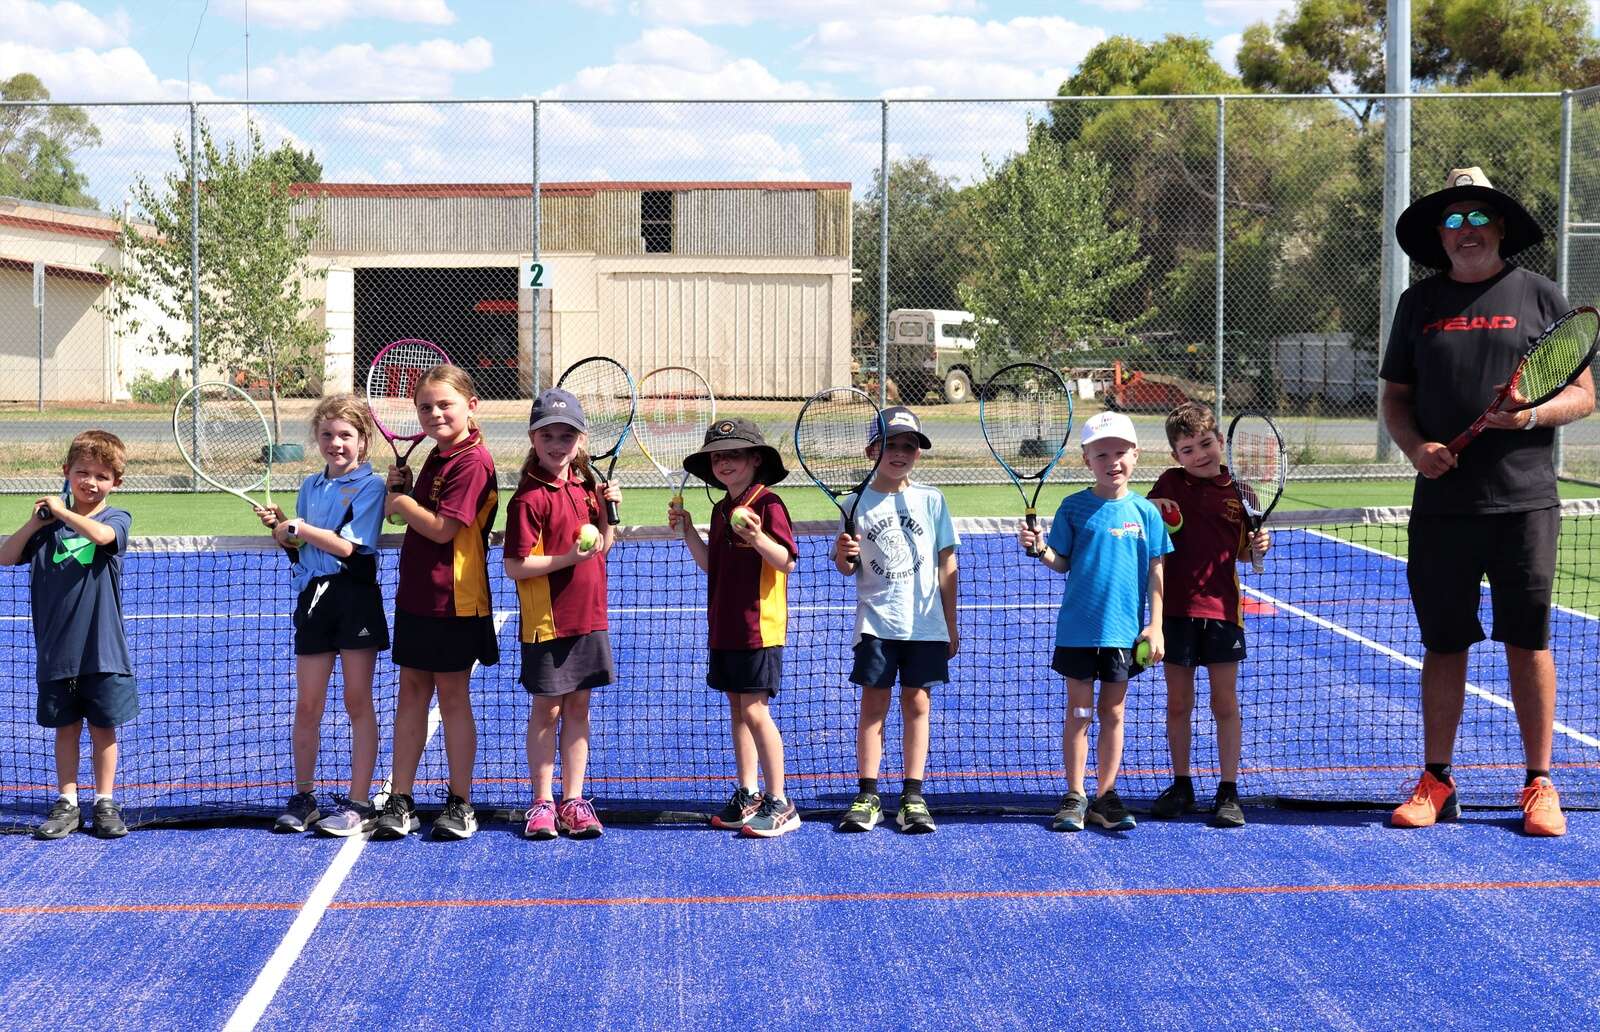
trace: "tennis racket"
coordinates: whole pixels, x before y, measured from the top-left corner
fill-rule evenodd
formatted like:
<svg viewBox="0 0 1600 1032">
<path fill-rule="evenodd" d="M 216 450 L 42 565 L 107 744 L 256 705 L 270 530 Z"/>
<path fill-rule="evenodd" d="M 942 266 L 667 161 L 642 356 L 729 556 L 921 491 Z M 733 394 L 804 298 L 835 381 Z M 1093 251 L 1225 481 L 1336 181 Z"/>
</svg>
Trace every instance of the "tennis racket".
<svg viewBox="0 0 1600 1032">
<path fill-rule="evenodd" d="M 1532 345 L 1499 393 L 1481 416 L 1446 446 L 1452 454 L 1458 455 L 1486 428 L 1489 415 L 1499 411 L 1513 412 L 1533 407 L 1548 401 L 1574 382 L 1591 365 L 1600 337 L 1600 313 L 1593 307 L 1584 306 L 1567 313 L 1550 326 Z M 1507 404 L 1514 394 L 1522 400 Z"/>
<path fill-rule="evenodd" d="M 200 479 L 242 500 L 254 508 L 259 504 L 248 492 L 262 490 L 265 500 L 262 508 L 272 508 L 270 481 L 273 439 L 270 428 L 258 405 L 244 391 L 226 382 L 201 382 L 180 396 L 172 417 L 174 437 L 182 457 Z M 296 548 L 304 542 L 292 537 L 288 543 Z"/>
<path fill-rule="evenodd" d="M 64 479 L 61 495 L 63 502 L 69 509 L 72 505 L 72 495 L 70 479 Z M 40 506 L 36 511 L 36 518 L 41 521 L 47 521 L 51 519 L 51 513 L 48 506 Z"/>
<path fill-rule="evenodd" d="M 834 387 L 815 394 L 803 405 L 794 427 L 794 444 L 798 461 L 813 481 L 839 508 L 846 533 L 855 534 L 855 517 L 862 491 L 875 475 L 884 450 L 879 447 L 876 457 L 867 456 L 867 443 L 874 438 L 881 441 L 886 437 L 881 414 L 877 406 L 867 394 L 853 387 Z M 853 493 L 854 498 L 847 511 L 841 499 Z"/>
<path fill-rule="evenodd" d="M 407 468 L 409 457 L 426 435 L 420 423 L 415 401 L 416 387 L 422 375 L 432 368 L 450 361 L 445 352 L 433 343 L 418 339 L 402 339 L 388 344 L 378 352 L 369 368 L 366 387 L 368 408 L 380 433 L 390 445 L 400 468 Z M 401 526 L 405 521 L 397 512 L 387 517 L 390 525 Z M 405 489 L 397 484 L 389 489 L 398 494 Z M 410 442 L 403 455 L 399 442 Z"/>
<path fill-rule="evenodd" d="M 556 385 L 579 398 L 588 429 L 587 433 L 591 467 L 602 484 L 609 483 L 619 455 L 629 435 L 636 411 L 636 397 L 632 379 L 624 367 L 610 358 L 596 356 L 581 360 L 565 370 Z M 606 519 L 614 526 L 620 521 L 617 504 L 606 500 Z M 607 462 L 602 473 L 600 466 L 601 460 Z"/>
<path fill-rule="evenodd" d="M 633 438 L 639 449 L 659 472 L 672 491 L 672 505 L 681 506 L 689 474 L 683 467 L 683 460 L 698 449 L 706 428 L 715 421 L 716 403 L 711 387 L 700 374 L 686 367 L 664 367 L 648 373 L 639 380 L 637 410 L 633 426 Z"/>
<path fill-rule="evenodd" d="M 1288 454 L 1281 434 L 1272 420 L 1264 414 L 1246 410 L 1235 415 L 1229 425 L 1226 447 L 1228 469 L 1243 510 L 1248 532 L 1252 536 L 1259 530 L 1280 499 L 1288 474 Z M 1264 572 L 1263 560 L 1251 550 L 1252 569 L 1257 573 Z"/>
<path fill-rule="evenodd" d="M 1054 369 L 1035 363 L 1015 363 L 999 370 L 983 385 L 979 410 L 980 427 L 989 450 L 1016 487 L 1022 499 L 1027 529 L 1037 531 L 1037 503 L 1044 483 L 1065 452 L 1071 434 L 1073 418 L 1073 399 L 1063 378 Z M 1034 558 L 1041 554 L 1036 544 L 1026 553 Z M 1023 482 L 1034 481 L 1031 496 Z"/>
</svg>

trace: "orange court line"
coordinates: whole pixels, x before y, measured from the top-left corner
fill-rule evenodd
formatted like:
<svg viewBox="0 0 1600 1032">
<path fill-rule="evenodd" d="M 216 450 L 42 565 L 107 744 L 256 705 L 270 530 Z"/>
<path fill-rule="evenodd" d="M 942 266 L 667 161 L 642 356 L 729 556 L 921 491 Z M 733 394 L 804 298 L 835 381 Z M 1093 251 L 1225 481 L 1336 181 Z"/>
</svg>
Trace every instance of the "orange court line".
<svg viewBox="0 0 1600 1032">
<path fill-rule="evenodd" d="M 931 902 L 966 902 L 1089 899 L 1186 898 L 1263 895 L 1394 893 L 1576 889 L 1600 889 L 1600 879 L 1504 881 L 1228 886 L 1131 887 L 1021 890 L 968 890 L 884 892 L 858 892 L 662 897 L 525 898 L 409 900 L 352 900 L 331 902 L 327 909 L 352 911 L 377 910 L 730 905 L 816 903 Z M 104 904 L 18 906 L 0 907 L 0 916 L 32 916 L 161 913 L 296 911 L 303 905 L 297 902 L 245 902 L 232 903 Z"/>
</svg>

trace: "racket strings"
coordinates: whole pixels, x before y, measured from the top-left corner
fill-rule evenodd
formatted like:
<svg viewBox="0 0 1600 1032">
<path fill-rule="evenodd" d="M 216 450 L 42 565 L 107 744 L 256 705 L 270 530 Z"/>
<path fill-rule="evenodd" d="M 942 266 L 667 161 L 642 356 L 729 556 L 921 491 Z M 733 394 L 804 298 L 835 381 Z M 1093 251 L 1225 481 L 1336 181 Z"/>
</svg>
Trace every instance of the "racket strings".
<svg viewBox="0 0 1600 1032">
<path fill-rule="evenodd" d="M 271 437 L 259 411 L 249 399 L 222 386 L 207 386 L 185 395 L 174 416 L 175 437 L 186 460 L 210 479 L 223 486 L 242 491 L 254 489 L 265 481 L 269 471 L 267 460 Z"/>
<path fill-rule="evenodd" d="M 419 341 L 398 343 L 389 347 L 369 370 L 368 389 L 368 405 L 379 424 L 397 438 L 419 438 L 423 432 L 415 403 L 415 393 L 423 375 L 446 360 L 438 350 Z"/>
<path fill-rule="evenodd" d="M 876 466 L 875 460 L 866 454 L 869 435 L 880 417 L 876 408 L 864 395 L 840 392 L 837 396 L 823 396 L 808 403 L 796 424 L 795 440 L 797 456 L 810 476 L 835 494 L 851 491 L 870 477 Z"/>
<path fill-rule="evenodd" d="M 1288 457 L 1279 437 L 1269 431 L 1263 432 L 1239 428 L 1231 435 L 1228 443 L 1229 473 L 1239 486 L 1242 494 L 1258 513 L 1267 499 L 1275 499 L 1287 475 Z"/>
<path fill-rule="evenodd" d="M 714 419 L 715 405 L 709 387 L 696 373 L 686 370 L 660 370 L 647 375 L 640 383 L 634 432 L 641 448 L 669 479 L 683 475 L 682 462 L 689 455 L 698 450 L 707 428 Z"/>
<path fill-rule="evenodd" d="M 985 399 L 981 414 L 982 429 L 990 448 L 997 457 L 1020 475 L 1039 476 L 1049 467 L 1061 450 L 1070 431 L 1072 412 L 1071 399 L 1058 381 L 1035 376 L 1010 376 L 992 381 L 985 387 L 990 396 Z"/>
<path fill-rule="evenodd" d="M 1517 381 L 1518 392 L 1533 403 L 1544 400 L 1567 385 L 1587 362 L 1597 334 L 1600 330 L 1600 318 L 1591 311 L 1581 311 L 1556 327 L 1546 336 L 1540 340 L 1523 365 Z"/>
<path fill-rule="evenodd" d="M 611 361 L 586 361 L 567 370 L 560 379 L 559 386 L 576 396 L 579 400 L 587 426 L 588 450 L 592 456 L 605 456 L 617 449 L 633 418 L 634 396 L 631 381 L 621 366 Z"/>
</svg>

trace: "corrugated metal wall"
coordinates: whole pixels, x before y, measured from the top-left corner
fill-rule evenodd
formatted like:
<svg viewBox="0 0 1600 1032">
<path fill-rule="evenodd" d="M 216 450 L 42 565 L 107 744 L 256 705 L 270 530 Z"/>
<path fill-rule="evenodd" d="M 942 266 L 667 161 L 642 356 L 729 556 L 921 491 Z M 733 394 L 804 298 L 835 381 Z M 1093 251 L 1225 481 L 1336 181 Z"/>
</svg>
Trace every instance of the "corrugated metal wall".
<svg viewBox="0 0 1600 1032">
<path fill-rule="evenodd" d="M 592 251 L 595 232 L 596 197 L 592 194 L 558 194 L 554 195 L 541 195 L 541 251 L 549 253 L 579 253 Z"/>
<path fill-rule="evenodd" d="M 644 254 L 644 247 L 641 231 L 641 193 L 637 191 L 608 191 L 595 194 L 594 244 L 592 248 L 596 253 L 607 256 Z"/>
<path fill-rule="evenodd" d="M 532 244 L 529 198 L 503 197 L 365 197 L 335 196 L 319 198 L 302 197 L 296 204 L 296 216 L 304 216 L 320 203 L 323 225 L 312 245 L 312 253 L 355 254 L 483 253 L 500 255 L 526 253 Z"/>
<path fill-rule="evenodd" d="M 673 253 L 689 255 L 807 257 L 813 254 L 816 235 L 816 191 L 769 191 L 719 189 L 678 192 L 675 196 Z"/>
</svg>

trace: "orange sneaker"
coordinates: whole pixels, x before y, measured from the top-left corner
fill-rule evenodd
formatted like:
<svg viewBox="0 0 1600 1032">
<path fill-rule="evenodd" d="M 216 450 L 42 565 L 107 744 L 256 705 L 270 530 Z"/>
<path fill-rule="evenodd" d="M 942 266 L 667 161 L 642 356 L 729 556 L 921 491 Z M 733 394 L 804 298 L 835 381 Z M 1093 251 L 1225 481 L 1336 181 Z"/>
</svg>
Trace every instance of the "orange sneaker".
<svg viewBox="0 0 1600 1032">
<path fill-rule="evenodd" d="M 1549 778 L 1541 776 L 1535 779 L 1533 784 L 1522 789 L 1521 806 L 1524 813 L 1524 831 L 1527 835 L 1552 837 L 1564 835 L 1567 829 L 1566 819 L 1560 808 L 1558 793 Z"/>
<path fill-rule="evenodd" d="M 1391 813 L 1390 822 L 1393 827 L 1418 828 L 1431 826 L 1440 820 L 1453 820 L 1459 817 L 1460 812 L 1453 778 L 1441 783 L 1431 772 L 1424 771 L 1410 799 Z"/>
</svg>

